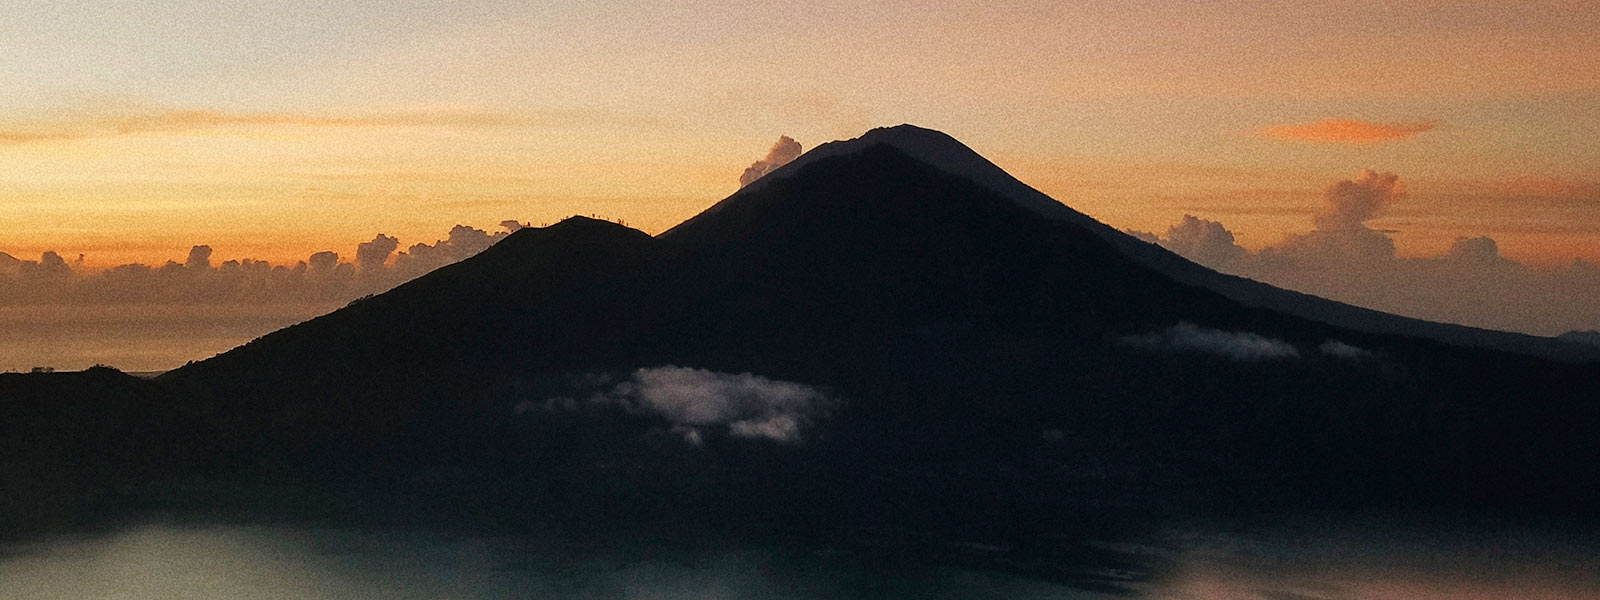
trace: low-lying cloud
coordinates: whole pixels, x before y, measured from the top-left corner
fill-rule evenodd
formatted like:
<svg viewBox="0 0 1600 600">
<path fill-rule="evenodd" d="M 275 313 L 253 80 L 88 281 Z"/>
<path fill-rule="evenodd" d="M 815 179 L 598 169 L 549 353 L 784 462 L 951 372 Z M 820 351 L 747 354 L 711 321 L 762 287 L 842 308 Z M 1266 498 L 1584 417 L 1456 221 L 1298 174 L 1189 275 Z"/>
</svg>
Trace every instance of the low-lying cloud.
<svg viewBox="0 0 1600 600">
<path fill-rule="evenodd" d="M 1201 327 L 1191 323 L 1182 322 L 1164 330 L 1122 337 L 1120 341 L 1127 346 L 1154 352 L 1196 352 L 1210 354 L 1243 362 L 1293 358 L 1300 357 L 1300 352 L 1291 344 L 1282 340 L 1266 337 L 1253 332 L 1220 330 Z"/>
<path fill-rule="evenodd" d="M 724 428 L 733 437 L 795 443 L 800 442 L 803 427 L 824 414 L 834 402 L 820 389 L 798 383 L 770 379 L 749 373 L 732 374 L 679 366 L 661 366 L 636 370 L 624 381 L 589 399 L 588 403 L 621 406 L 632 411 L 660 416 L 673 424 L 673 430 L 692 443 L 700 443 L 707 429 Z M 547 409 L 566 410 L 577 408 L 578 402 L 558 397 L 545 403 Z"/>
<path fill-rule="evenodd" d="M 1387 141 L 1407 140 L 1421 133 L 1433 130 L 1437 125 L 1432 122 L 1374 122 L 1343 118 L 1328 118 L 1313 122 L 1278 125 L 1264 128 L 1258 131 L 1259 135 L 1273 139 L 1302 142 L 1356 144 L 1369 144 Z"/>
<path fill-rule="evenodd" d="M 1326 356 L 1336 358 L 1351 360 L 1357 360 L 1369 358 L 1374 356 L 1371 351 L 1337 340 L 1327 340 L 1318 347 L 1319 352 Z"/>
<path fill-rule="evenodd" d="M 204 244 L 192 247 L 182 262 L 171 260 L 159 265 L 132 263 L 97 271 L 82 267 L 81 258 L 71 263 L 54 251 L 44 252 L 38 260 L 22 260 L 0 251 L 0 306 L 41 305 L 210 304 L 250 305 L 323 304 L 343 302 L 383 291 L 442 266 L 469 258 L 523 226 L 513 221 L 505 221 L 497 233 L 457 224 L 444 239 L 429 243 L 415 243 L 401 251 L 398 238 L 381 234 L 357 245 L 352 262 L 333 250 L 319 251 L 293 264 L 276 264 L 247 258 L 216 261 L 214 248 Z"/>
<path fill-rule="evenodd" d="M 1558 268 L 1537 269 L 1500 255 L 1497 241 L 1485 236 L 1461 236 L 1441 255 L 1424 258 L 1398 257 L 1392 232 L 1371 227 L 1371 221 L 1408 197 L 1399 176 L 1368 170 L 1357 177 L 1335 183 L 1324 192 L 1321 206 L 1308 231 L 1288 236 L 1255 252 L 1238 245 L 1234 233 L 1222 223 L 1187 214 L 1163 235 L 1140 232 L 1128 232 L 1205 266 L 1278 286 L 1370 308 L 1423 319 L 1543 335 L 1600 328 L 1600 265 L 1580 259 Z"/>
<path fill-rule="evenodd" d="M 747 186 L 767 174 L 791 162 L 800 156 L 802 152 L 802 146 L 793 139 L 786 135 L 780 137 L 765 157 L 755 162 L 743 172 L 740 178 L 741 187 Z"/>
</svg>

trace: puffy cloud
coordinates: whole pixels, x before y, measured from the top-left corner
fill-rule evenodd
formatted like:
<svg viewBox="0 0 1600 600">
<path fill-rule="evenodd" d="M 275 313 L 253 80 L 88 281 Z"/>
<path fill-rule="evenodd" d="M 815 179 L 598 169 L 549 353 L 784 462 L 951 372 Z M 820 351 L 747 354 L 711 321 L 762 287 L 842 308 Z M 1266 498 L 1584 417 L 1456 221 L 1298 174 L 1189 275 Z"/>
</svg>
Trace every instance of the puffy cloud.
<svg viewBox="0 0 1600 600">
<path fill-rule="evenodd" d="M 1287 259 L 1305 264 L 1320 264 L 1333 263 L 1356 264 L 1390 260 L 1394 258 L 1396 250 L 1393 240 L 1385 233 L 1363 228 L 1337 230 L 1316 230 L 1303 234 L 1292 236 L 1281 243 L 1263 250 L 1263 254 L 1270 258 Z"/>
<path fill-rule="evenodd" d="M 1187 216 L 1156 242 L 1200 264 L 1281 287 L 1380 310 L 1423 319 L 1545 335 L 1600 326 L 1600 268 L 1581 260 L 1564 267 L 1535 269 L 1501 256 L 1496 241 L 1484 236 L 1458 238 L 1446 253 L 1430 258 L 1399 258 L 1389 232 L 1370 228 L 1367 223 L 1387 207 L 1406 198 L 1405 186 L 1395 174 L 1366 171 L 1356 178 L 1336 183 L 1325 191 L 1312 231 L 1290 236 L 1257 252 L 1229 250 L 1233 233 L 1222 224 Z"/>
<path fill-rule="evenodd" d="M 1150 351 L 1165 352 L 1201 352 L 1240 361 L 1255 361 L 1298 357 L 1300 353 L 1294 346 L 1285 341 L 1267 337 L 1251 332 L 1220 330 L 1200 327 L 1191 323 L 1181 322 L 1165 330 L 1122 337 L 1120 342 L 1128 346 Z"/>
<path fill-rule="evenodd" d="M 658 415 L 673 424 L 673 430 L 692 443 L 698 443 L 707 428 L 725 427 L 730 436 L 790 443 L 799 443 L 803 426 L 822 414 L 833 404 L 824 392 L 804 384 L 769 379 L 749 373 L 731 374 L 678 366 L 662 366 L 636 370 L 625 380 L 591 400 L 598 403 L 621 405 L 635 411 Z M 563 409 L 571 404 L 557 400 L 546 403 L 546 408 Z"/>
<path fill-rule="evenodd" d="M 1515 269 L 1520 268 L 1519 264 L 1500 255 L 1497 242 L 1486 236 L 1462 237 L 1456 239 L 1445 255 L 1445 260 L 1459 265 L 1492 269 Z"/>
<path fill-rule="evenodd" d="M 1365 228 L 1365 222 L 1376 216 L 1379 210 L 1406 197 L 1406 191 L 1398 176 L 1392 173 L 1380 173 L 1369 169 L 1364 171 L 1357 179 L 1341 181 L 1329 187 L 1324 193 L 1322 210 L 1317 216 L 1314 222 L 1319 229 L 1333 231 Z"/>
<path fill-rule="evenodd" d="M 1357 179 L 1339 181 L 1325 190 L 1320 211 L 1314 219 L 1315 230 L 1305 234 L 1290 237 L 1282 243 L 1265 251 L 1269 255 L 1280 255 L 1306 263 L 1360 263 L 1389 260 L 1395 256 L 1395 244 L 1386 234 L 1367 227 L 1366 222 L 1376 216 L 1380 210 L 1406 197 L 1405 188 L 1396 174 L 1365 170 Z"/>
<path fill-rule="evenodd" d="M 331 251 L 321 251 L 312 254 L 308 259 L 308 263 L 312 272 L 325 272 L 333 270 L 337 265 L 339 261 L 339 257 L 338 253 Z"/>
<path fill-rule="evenodd" d="M 515 221 L 502 221 L 503 232 L 493 233 L 459 224 L 451 229 L 446 239 L 430 244 L 421 243 L 415 244 L 395 256 L 391 270 L 405 278 L 415 277 L 442 266 L 463 260 L 485 250 L 523 225 Z"/>
<path fill-rule="evenodd" d="M 382 272 L 390 256 L 399 246 L 399 239 L 379 233 L 371 241 L 358 244 L 356 253 L 358 266 L 361 272 L 365 274 Z"/>
<path fill-rule="evenodd" d="M 59 254 L 53 251 L 47 251 L 42 253 L 40 261 L 36 266 L 24 264 L 24 268 L 32 267 L 36 269 L 38 274 L 49 276 L 67 276 L 72 274 L 71 268 Z"/>
<path fill-rule="evenodd" d="M 786 135 L 780 137 L 763 159 L 757 161 L 744 171 L 740 178 L 741 187 L 747 186 L 767 174 L 785 165 L 799 157 L 803 151 L 801 145 L 793 139 Z"/>
<path fill-rule="evenodd" d="M 1287 124 L 1264 128 L 1258 131 L 1260 135 L 1273 139 L 1303 142 L 1361 144 L 1410 139 L 1416 135 L 1434 129 L 1436 125 L 1432 122 L 1392 123 L 1373 122 L 1342 118 L 1330 118 L 1308 123 Z"/>
<path fill-rule="evenodd" d="M 1199 218 L 1186 214 L 1180 223 L 1169 228 L 1165 238 L 1146 241 L 1157 241 L 1166 248 L 1208 267 L 1219 269 L 1232 265 L 1240 260 L 1247 254 L 1246 250 L 1236 244 L 1234 235 L 1220 223 Z"/>
<path fill-rule="evenodd" d="M 161 265 L 127 264 L 95 272 L 83 268 L 81 255 L 76 266 L 54 252 L 45 252 L 38 261 L 18 259 L 0 252 L 0 305 L 63 305 L 86 304 L 106 305 L 165 304 L 285 305 L 314 305 L 343 303 L 368 294 L 378 293 L 437 268 L 472 256 L 508 235 L 509 231 L 493 233 L 458 224 L 446 239 L 430 244 L 418 244 L 394 257 L 400 242 L 394 237 L 380 234 L 356 246 L 355 263 L 342 261 L 338 251 L 320 251 L 293 265 L 277 265 L 247 258 L 226 260 L 216 265 L 211 245 L 194 245 L 182 263 L 170 260 Z M 393 266 L 385 264 L 394 255 Z"/>
<path fill-rule="evenodd" d="M 184 263 L 185 268 L 198 270 L 203 269 L 209 269 L 211 266 L 210 260 L 213 250 L 209 245 L 197 245 L 192 247 Z"/>
</svg>

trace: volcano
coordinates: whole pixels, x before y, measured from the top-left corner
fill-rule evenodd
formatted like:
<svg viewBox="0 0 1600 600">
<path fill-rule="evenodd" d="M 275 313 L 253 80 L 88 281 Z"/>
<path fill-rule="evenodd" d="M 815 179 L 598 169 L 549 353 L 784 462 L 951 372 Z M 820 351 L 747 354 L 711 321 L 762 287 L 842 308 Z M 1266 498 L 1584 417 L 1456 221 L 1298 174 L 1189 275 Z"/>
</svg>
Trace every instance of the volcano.
<svg viewBox="0 0 1600 600">
<path fill-rule="evenodd" d="M 1119 515 L 1321 507 L 1414 507 L 1543 513 L 1591 511 L 1600 492 L 1591 467 L 1600 456 L 1600 363 L 1581 345 L 1389 316 L 1216 273 L 1112 229 L 1028 187 L 950 136 L 902 125 L 820 146 L 658 237 L 586 217 L 519 231 L 475 257 L 148 382 L 101 373 L 92 385 L 39 375 L 0 379 L 6 409 L 35 427 L 8 432 L 21 472 L 64 472 L 38 499 L 110 487 L 157 504 L 237 504 L 252 510 L 295 512 L 314 496 L 316 509 L 536 528 L 559 522 L 635 528 L 690 527 L 825 539 L 970 540 L 1029 549 Z M 93 453 L 37 442 L 72 428 L 91 396 L 114 406 L 103 436 L 65 436 Z M 177 481 L 210 495 L 171 499 Z M 79 398 L 66 410 L 50 394 Z"/>
</svg>

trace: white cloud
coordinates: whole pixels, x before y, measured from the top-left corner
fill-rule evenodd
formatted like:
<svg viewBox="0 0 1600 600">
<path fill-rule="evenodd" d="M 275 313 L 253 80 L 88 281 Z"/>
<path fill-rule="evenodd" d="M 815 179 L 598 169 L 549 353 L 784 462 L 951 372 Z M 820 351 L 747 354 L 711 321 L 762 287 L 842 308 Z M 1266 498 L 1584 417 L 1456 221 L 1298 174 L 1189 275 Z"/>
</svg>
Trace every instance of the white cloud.
<svg viewBox="0 0 1600 600">
<path fill-rule="evenodd" d="M 1336 340 L 1328 340 L 1319 346 L 1319 351 L 1323 354 L 1330 357 L 1354 360 L 1364 359 L 1373 356 L 1371 351 Z"/>
<path fill-rule="evenodd" d="M 767 174 L 785 165 L 799 157 L 803 151 L 801 145 L 787 135 L 780 137 L 764 158 L 757 161 L 744 171 L 740 178 L 741 187 L 747 186 Z"/>
<path fill-rule="evenodd" d="M 1170 227 L 1164 239 L 1154 239 L 1154 234 L 1147 234 L 1146 241 L 1156 242 L 1170 250 L 1203 265 L 1216 269 L 1222 269 L 1234 264 L 1246 257 L 1247 251 L 1236 244 L 1234 235 L 1220 223 L 1199 218 L 1185 214 L 1180 224 Z"/>
<path fill-rule="evenodd" d="M 832 403 L 828 396 L 816 388 L 797 383 L 769 379 L 748 373 L 731 374 L 678 366 L 662 366 L 637 370 L 626 380 L 593 399 L 594 402 L 619 404 L 630 409 L 659 415 L 674 424 L 673 431 L 692 443 L 699 444 L 705 428 L 726 426 L 729 434 L 735 437 L 771 440 L 788 443 L 800 442 L 802 427 L 824 412 Z"/>
<path fill-rule="evenodd" d="M 1294 346 L 1285 341 L 1266 337 L 1252 332 L 1226 331 L 1199 327 L 1191 323 L 1183 322 L 1161 331 L 1123 337 L 1120 341 L 1125 345 L 1150 351 L 1169 352 L 1201 352 L 1241 361 L 1253 361 L 1292 358 L 1298 357 L 1300 353 Z"/>
</svg>

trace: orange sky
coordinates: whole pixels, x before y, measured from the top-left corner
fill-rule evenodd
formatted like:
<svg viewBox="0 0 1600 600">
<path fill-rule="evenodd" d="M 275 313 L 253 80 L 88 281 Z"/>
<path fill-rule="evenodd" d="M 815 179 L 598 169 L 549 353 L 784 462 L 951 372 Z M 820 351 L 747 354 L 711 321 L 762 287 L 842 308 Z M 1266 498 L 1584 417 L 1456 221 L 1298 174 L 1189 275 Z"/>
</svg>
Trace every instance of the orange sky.
<svg viewBox="0 0 1600 600">
<path fill-rule="evenodd" d="M 379 231 L 409 243 L 433 241 L 457 222 L 491 230 L 505 218 L 538 223 L 573 214 L 600 214 L 658 232 L 734 191 L 739 173 L 782 133 L 810 146 L 904 121 L 945 130 L 1056 198 L 1118 226 L 1160 232 L 1186 213 L 1226 222 L 1246 247 L 1259 248 L 1308 229 L 1324 186 L 1370 168 L 1398 173 L 1412 193 L 1371 224 L 1392 231 L 1402 255 L 1436 254 L 1460 236 L 1490 235 L 1508 256 L 1547 264 L 1600 252 L 1600 47 L 1600 5 L 1587 1 L 1424 0 L 1029 2 L 821 2 L 772 6 L 729 2 L 388 2 L 281 0 L 238 6 L 177 0 L 163 4 L 65 1 L 23 6 L 0 30 L 0 250 L 29 260 L 50 249 L 96 266 L 181 259 L 191 244 L 211 244 L 220 259 L 250 257 L 287 263 L 324 248 L 346 253 Z"/>
</svg>

